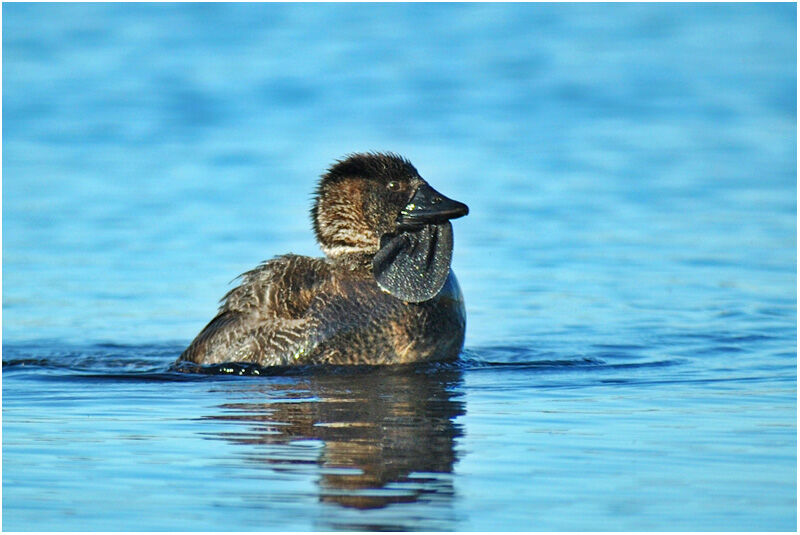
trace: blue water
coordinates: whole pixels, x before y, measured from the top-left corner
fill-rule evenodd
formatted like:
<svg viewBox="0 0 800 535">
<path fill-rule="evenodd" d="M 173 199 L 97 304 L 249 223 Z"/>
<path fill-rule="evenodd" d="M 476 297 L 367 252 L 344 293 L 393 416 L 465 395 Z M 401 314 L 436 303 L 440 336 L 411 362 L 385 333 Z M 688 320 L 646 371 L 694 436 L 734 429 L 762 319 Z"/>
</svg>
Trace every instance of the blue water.
<svg viewBox="0 0 800 535">
<path fill-rule="evenodd" d="M 796 297 L 796 6 L 791 4 L 460 5 L 156 4 L 4 4 L 3 9 L 3 296 L 2 527 L 7 530 L 792 530 L 796 528 Z M 363 150 L 389 150 L 406 155 L 437 190 L 470 206 L 470 216 L 455 222 L 454 268 L 465 296 L 468 318 L 466 345 L 460 363 L 398 370 L 261 371 L 231 366 L 192 374 L 169 366 L 210 318 L 234 276 L 279 253 L 318 255 L 307 213 L 316 179 L 336 157 Z"/>
</svg>

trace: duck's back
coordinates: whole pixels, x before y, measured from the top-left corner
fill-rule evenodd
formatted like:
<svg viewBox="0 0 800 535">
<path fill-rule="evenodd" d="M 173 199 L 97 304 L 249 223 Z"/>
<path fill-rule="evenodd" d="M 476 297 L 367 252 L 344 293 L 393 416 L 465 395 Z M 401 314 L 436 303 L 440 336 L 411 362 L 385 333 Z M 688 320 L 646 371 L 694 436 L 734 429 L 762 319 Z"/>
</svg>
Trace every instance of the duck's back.
<svg viewBox="0 0 800 535">
<path fill-rule="evenodd" d="M 242 283 L 223 297 L 218 313 L 197 336 L 178 359 L 202 364 L 215 364 L 229 362 L 248 362 L 266 365 L 287 364 L 308 353 L 313 341 L 308 335 L 313 326 L 307 313 L 312 301 L 330 277 L 330 267 L 326 260 L 295 255 L 284 255 L 263 263 L 254 269 L 241 275 Z"/>
<path fill-rule="evenodd" d="M 202 364 L 233 362 L 252 362 L 263 366 L 303 364 L 394 364 L 433 360 L 448 360 L 456 358 L 463 345 L 465 322 L 463 299 L 454 275 L 450 273 L 444 288 L 433 299 L 420 303 L 407 303 L 382 291 L 369 271 L 335 263 L 326 259 L 287 255 L 268 261 L 242 276 L 242 284 L 224 296 L 218 315 L 202 330 L 179 359 Z"/>
</svg>

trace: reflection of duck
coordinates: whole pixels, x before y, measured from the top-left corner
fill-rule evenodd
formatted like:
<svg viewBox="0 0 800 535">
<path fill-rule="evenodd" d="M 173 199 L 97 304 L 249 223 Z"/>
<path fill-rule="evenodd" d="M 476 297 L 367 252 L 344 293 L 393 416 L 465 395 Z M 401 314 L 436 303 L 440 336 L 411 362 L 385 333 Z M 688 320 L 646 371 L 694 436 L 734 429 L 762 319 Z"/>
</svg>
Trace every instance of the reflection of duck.
<svg viewBox="0 0 800 535">
<path fill-rule="evenodd" d="M 337 364 L 390 364 L 455 359 L 463 345 L 465 322 L 463 299 L 456 278 L 450 271 L 452 228 L 449 220 L 468 214 L 467 207 L 434 191 L 409 162 L 396 155 L 356 154 L 332 166 L 320 182 L 312 215 L 315 234 L 327 258 L 313 258 L 294 255 L 279 256 L 244 274 L 242 284 L 226 295 L 219 312 L 183 353 L 179 359 L 202 364 L 249 361 L 263 366 L 324 363 Z"/>
<path fill-rule="evenodd" d="M 442 476 L 451 473 L 456 459 L 453 440 L 461 434 L 453 419 L 464 413 L 464 402 L 454 398 L 453 390 L 460 380 L 460 372 L 446 372 L 433 375 L 376 371 L 367 373 L 307 377 L 291 385 L 277 384 L 246 385 L 254 400 L 223 405 L 219 414 L 206 418 L 247 423 L 247 428 L 231 432 L 230 428 L 219 437 L 235 443 L 266 446 L 255 456 L 249 451 L 247 457 L 271 465 L 287 463 L 286 449 L 275 451 L 267 446 L 302 440 L 320 440 L 325 444 L 316 462 L 321 466 L 320 497 L 324 501 L 361 509 L 382 507 L 391 503 L 418 501 L 423 494 L 449 498 L 453 493 L 451 478 Z"/>
</svg>

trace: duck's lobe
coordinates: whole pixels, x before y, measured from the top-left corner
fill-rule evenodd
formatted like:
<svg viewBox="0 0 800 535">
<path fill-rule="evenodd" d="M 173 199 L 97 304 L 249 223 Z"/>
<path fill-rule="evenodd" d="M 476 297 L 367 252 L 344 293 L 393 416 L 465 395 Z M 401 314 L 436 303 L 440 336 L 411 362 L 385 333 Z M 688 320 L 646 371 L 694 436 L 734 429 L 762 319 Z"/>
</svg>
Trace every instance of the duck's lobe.
<svg viewBox="0 0 800 535">
<path fill-rule="evenodd" d="M 373 274 L 381 289 L 404 301 L 416 303 L 426 301 L 437 295 L 444 285 L 449 274 L 452 255 L 453 242 L 452 227 L 449 221 L 438 224 L 430 224 L 393 234 L 386 234 L 381 239 L 381 247 L 373 259 Z"/>
</svg>

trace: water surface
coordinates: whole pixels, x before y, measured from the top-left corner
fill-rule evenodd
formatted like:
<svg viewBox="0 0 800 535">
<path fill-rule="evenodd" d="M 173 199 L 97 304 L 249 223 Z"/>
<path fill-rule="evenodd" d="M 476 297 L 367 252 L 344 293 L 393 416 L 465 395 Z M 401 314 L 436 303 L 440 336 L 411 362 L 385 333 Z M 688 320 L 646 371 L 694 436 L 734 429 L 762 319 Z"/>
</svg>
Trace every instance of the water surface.
<svg viewBox="0 0 800 535">
<path fill-rule="evenodd" d="M 513 5 L 7 4 L 3 10 L 3 529 L 13 530 L 795 530 L 796 526 L 796 7 L 784 4 Z M 407 156 L 438 191 L 470 205 L 470 216 L 455 221 L 454 269 L 466 297 L 468 319 L 466 348 L 456 364 L 391 369 L 261 370 L 237 365 L 187 371 L 170 365 L 213 314 L 232 278 L 267 258 L 288 252 L 318 256 L 307 214 L 316 178 L 335 158 L 362 150 L 391 150 Z"/>
</svg>

